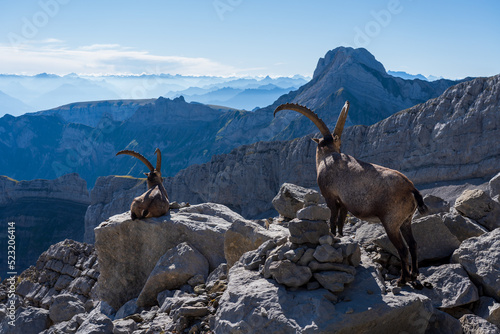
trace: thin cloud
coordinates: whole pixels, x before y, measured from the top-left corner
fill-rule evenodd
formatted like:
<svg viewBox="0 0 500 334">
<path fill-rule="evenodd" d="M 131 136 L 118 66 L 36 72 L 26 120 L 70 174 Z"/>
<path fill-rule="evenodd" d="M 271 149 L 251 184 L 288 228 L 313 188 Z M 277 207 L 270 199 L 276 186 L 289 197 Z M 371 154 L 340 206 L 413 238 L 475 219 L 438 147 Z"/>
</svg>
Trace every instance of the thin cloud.
<svg viewBox="0 0 500 334">
<path fill-rule="evenodd" d="M 200 57 L 195 58 L 175 56 L 165 56 L 152 54 L 146 51 L 141 51 L 115 44 L 97 44 L 72 48 L 67 47 L 62 41 L 53 39 L 48 40 L 22 44 L 14 47 L 6 44 L 0 44 L 0 57 L 2 61 L 0 65 L 0 73 L 35 74 L 45 72 L 63 75 L 72 72 L 83 74 L 104 73 L 110 74 L 127 73 L 131 74 L 152 73 L 166 73 L 188 75 L 206 75 L 225 76 L 238 75 L 250 69 L 238 69 L 231 66 L 221 64 L 209 59 Z"/>
</svg>

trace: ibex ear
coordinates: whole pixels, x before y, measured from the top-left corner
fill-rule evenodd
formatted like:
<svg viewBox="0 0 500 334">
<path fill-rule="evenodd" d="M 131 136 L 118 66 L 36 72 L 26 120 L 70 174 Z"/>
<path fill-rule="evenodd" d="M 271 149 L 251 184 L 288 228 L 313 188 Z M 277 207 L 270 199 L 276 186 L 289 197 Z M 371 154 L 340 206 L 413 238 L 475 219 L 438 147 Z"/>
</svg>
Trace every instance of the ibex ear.
<svg viewBox="0 0 500 334">
<path fill-rule="evenodd" d="M 144 175 L 148 177 L 149 175 L 149 173 L 144 173 Z"/>
<path fill-rule="evenodd" d="M 311 138 L 311 140 L 312 140 L 318 144 L 319 144 L 320 140 L 321 139 L 315 138 Z"/>
</svg>

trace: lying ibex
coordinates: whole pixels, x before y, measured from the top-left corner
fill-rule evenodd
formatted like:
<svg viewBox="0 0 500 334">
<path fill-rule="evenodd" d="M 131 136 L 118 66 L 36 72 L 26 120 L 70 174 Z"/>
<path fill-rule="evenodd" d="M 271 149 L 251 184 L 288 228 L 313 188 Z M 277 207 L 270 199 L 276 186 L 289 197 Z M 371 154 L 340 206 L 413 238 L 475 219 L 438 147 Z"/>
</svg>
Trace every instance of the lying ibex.
<svg viewBox="0 0 500 334">
<path fill-rule="evenodd" d="M 281 110 L 291 110 L 301 113 L 312 121 L 320 129 L 323 139 L 312 139 L 317 143 L 316 158 L 317 182 L 331 212 L 330 224 L 333 235 L 337 225 L 340 236 L 347 211 L 361 219 L 370 219 L 377 218 L 381 221 L 390 240 L 396 248 L 401 259 L 402 271 L 398 284 L 403 286 L 408 280 L 415 281 L 418 275 L 417 245 L 411 230 L 411 220 L 416 208 L 423 214 L 427 208 L 420 193 L 406 176 L 395 170 L 358 160 L 353 157 L 340 152 L 341 138 L 350 102 L 346 102 L 339 116 L 333 134 L 329 130 L 325 123 L 313 112 L 304 106 L 289 103 L 278 106 L 275 111 L 274 115 Z M 405 244 L 402 235 L 407 242 L 412 259 L 412 265 L 411 276 L 408 267 L 408 248 Z"/>
<path fill-rule="evenodd" d="M 116 155 L 125 154 L 135 157 L 144 163 L 150 171 L 149 173 L 144 173 L 147 177 L 147 184 L 148 190 L 143 194 L 135 198 L 132 202 L 130 208 L 132 221 L 139 218 L 159 217 L 167 213 L 169 209 L 169 201 L 167 193 L 162 183 L 161 168 L 161 151 L 156 147 L 155 153 L 157 157 L 156 169 L 152 165 L 144 156 L 134 151 L 126 150 L 119 151 Z"/>
</svg>

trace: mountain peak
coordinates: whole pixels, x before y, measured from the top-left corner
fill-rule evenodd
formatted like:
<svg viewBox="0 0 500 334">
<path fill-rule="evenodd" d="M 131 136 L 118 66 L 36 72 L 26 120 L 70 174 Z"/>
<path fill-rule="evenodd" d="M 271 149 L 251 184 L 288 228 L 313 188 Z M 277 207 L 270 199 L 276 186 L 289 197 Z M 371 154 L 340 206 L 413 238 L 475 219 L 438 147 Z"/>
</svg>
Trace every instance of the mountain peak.
<svg viewBox="0 0 500 334">
<path fill-rule="evenodd" d="M 359 48 L 355 49 L 351 47 L 338 47 L 329 51 L 328 51 L 324 57 L 319 59 L 318 63 L 313 75 L 313 79 L 322 75 L 326 70 L 337 69 L 354 64 L 362 64 L 377 71 L 385 74 L 386 70 L 382 64 L 376 60 L 374 56 L 367 50 L 363 48 Z"/>
</svg>

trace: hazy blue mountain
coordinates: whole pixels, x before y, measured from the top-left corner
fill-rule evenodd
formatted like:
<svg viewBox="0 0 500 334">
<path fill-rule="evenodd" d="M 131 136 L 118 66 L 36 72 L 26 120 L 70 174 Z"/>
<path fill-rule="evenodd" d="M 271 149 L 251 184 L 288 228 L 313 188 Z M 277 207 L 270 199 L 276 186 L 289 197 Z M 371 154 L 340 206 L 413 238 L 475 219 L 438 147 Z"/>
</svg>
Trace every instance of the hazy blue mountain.
<svg viewBox="0 0 500 334">
<path fill-rule="evenodd" d="M 418 79 L 426 81 L 431 81 L 424 76 L 420 74 L 415 75 L 407 73 L 403 71 L 387 71 L 388 74 L 392 76 L 401 78 L 409 80 Z"/>
<path fill-rule="evenodd" d="M 1 91 L 0 92 L 0 115 L 5 114 L 9 114 L 15 116 L 17 116 L 33 110 L 33 108 L 27 105 L 21 101 L 8 95 Z"/>
</svg>

